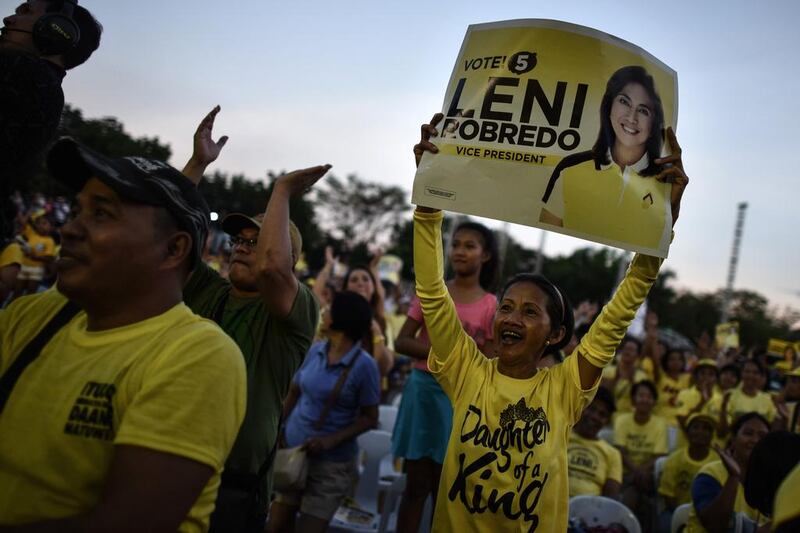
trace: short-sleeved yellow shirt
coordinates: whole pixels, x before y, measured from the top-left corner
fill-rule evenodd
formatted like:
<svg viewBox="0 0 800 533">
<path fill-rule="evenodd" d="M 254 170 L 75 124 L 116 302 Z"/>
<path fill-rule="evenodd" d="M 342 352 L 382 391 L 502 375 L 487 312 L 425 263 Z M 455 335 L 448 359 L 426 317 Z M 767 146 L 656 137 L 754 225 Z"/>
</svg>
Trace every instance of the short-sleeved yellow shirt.
<svg viewBox="0 0 800 533">
<path fill-rule="evenodd" d="M 601 439 L 590 440 L 582 437 L 573 431 L 570 436 L 567 452 L 569 467 L 569 496 L 586 495 L 602 495 L 602 489 L 608 480 L 622 483 L 622 461 L 620 451 Z"/>
<path fill-rule="evenodd" d="M 659 396 L 655 412 L 666 419 L 668 424 L 674 427 L 678 426 L 676 415 L 679 414 L 678 400 L 678 396 L 680 392 L 689 388 L 691 381 L 691 377 L 689 373 L 680 374 L 678 379 L 674 379 L 662 371 L 657 387 Z"/>
<path fill-rule="evenodd" d="M 244 416 L 246 382 L 243 358 L 236 344 L 212 322 L 194 315 L 182 302 L 160 315 L 123 327 L 101 331 L 88 331 L 86 314 L 82 312 L 61 328 L 21 375 L 0 417 L 0 523 L 15 524 L 62 518 L 87 513 L 97 506 L 117 445 L 133 445 L 184 457 L 212 467 L 214 472 L 181 525 L 179 532 L 206 531 L 220 481 L 220 474 Z M 0 314 L 0 374 L 4 373 L 26 345 L 67 301 L 55 288 L 40 294 L 19 298 Z"/>
<path fill-rule="evenodd" d="M 768 393 L 762 391 L 758 391 L 755 396 L 749 396 L 743 392 L 741 388 L 737 388 L 732 391 L 727 407 L 729 420 L 732 423 L 739 417 L 749 412 L 756 412 L 762 415 L 771 423 L 774 419 L 776 415 L 776 409 L 771 397 Z"/>
<path fill-rule="evenodd" d="M 691 503 L 691 487 L 692 481 L 699 470 L 708 463 L 719 460 L 718 454 L 711 449 L 704 459 L 697 461 L 690 457 L 688 448 L 681 448 L 669 455 L 665 462 L 658 488 L 658 493 L 666 497 L 675 498 L 677 505 Z"/>
<path fill-rule="evenodd" d="M 663 455 L 668 452 L 668 433 L 666 420 L 657 415 L 652 415 L 646 424 L 640 424 L 635 421 L 633 413 L 625 413 L 616 418 L 614 425 L 614 444 L 625 448 L 631 461 L 638 465 L 644 464 L 654 456 Z"/>
</svg>

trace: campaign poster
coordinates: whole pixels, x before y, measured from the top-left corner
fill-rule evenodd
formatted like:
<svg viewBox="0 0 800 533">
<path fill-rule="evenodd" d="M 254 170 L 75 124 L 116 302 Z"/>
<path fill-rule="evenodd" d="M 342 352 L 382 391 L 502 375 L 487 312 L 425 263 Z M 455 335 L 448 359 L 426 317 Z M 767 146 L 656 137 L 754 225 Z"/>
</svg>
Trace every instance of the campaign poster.
<svg viewBox="0 0 800 533">
<path fill-rule="evenodd" d="M 717 347 L 722 350 L 727 350 L 733 348 L 739 348 L 740 344 L 739 331 L 739 322 L 727 322 L 716 325 L 716 335 L 715 339 Z"/>
<path fill-rule="evenodd" d="M 664 131 L 669 126 L 676 128 L 678 107 L 677 72 L 641 48 L 598 30 L 552 20 L 526 19 L 473 25 L 468 28 L 446 91 L 438 137 L 431 138 L 440 153 L 424 155 L 415 176 L 412 200 L 415 204 L 537 227 L 632 251 L 667 257 L 672 225 L 670 202 L 671 185 L 655 180 L 663 168 L 654 161 L 668 154 Z"/>
</svg>

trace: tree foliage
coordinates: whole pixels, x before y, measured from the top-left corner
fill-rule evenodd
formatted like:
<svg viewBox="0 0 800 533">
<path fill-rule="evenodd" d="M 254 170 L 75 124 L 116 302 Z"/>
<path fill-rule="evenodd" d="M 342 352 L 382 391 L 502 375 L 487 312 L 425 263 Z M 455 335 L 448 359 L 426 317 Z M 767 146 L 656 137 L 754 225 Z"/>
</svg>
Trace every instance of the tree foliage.
<svg viewBox="0 0 800 533">
<path fill-rule="evenodd" d="M 390 243 L 392 231 L 400 222 L 404 213 L 409 209 L 405 191 L 399 187 L 370 182 L 351 174 L 344 181 L 332 175 L 327 177 L 314 188 L 314 203 L 320 218 L 322 228 L 349 250 L 355 249 L 359 244 L 386 246 Z"/>
</svg>

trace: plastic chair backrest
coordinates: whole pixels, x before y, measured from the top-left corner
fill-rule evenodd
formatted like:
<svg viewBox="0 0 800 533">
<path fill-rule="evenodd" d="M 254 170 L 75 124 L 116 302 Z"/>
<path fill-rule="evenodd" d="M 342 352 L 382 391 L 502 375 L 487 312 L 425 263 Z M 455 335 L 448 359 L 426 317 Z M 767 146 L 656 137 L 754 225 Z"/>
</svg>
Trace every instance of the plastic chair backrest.
<svg viewBox="0 0 800 533">
<path fill-rule="evenodd" d="M 671 533 L 681 533 L 687 525 L 692 505 L 690 502 L 679 506 L 674 510 L 671 521 Z"/>
<path fill-rule="evenodd" d="M 658 492 L 658 488 L 661 476 L 662 476 L 665 464 L 667 460 L 667 456 L 663 456 L 655 460 L 654 466 L 654 480 L 656 492 Z"/>
<path fill-rule="evenodd" d="M 620 502 L 601 496 L 575 496 L 569 500 L 569 516 L 583 521 L 588 527 L 607 526 L 614 524 L 619 524 L 626 528 L 629 533 L 641 533 L 641 528 L 639 522 L 630 510 Z"/>
<path fill-rule="evenodd" d="M 378 430 L 385 431 L 392 433 L 396 422 L 398 411 L 398 407 L 387 405 L 379 405 L 379 413 Z"/>
<path fill-rule="evenodd" d="M 371 430 L 362 434 L 357 438 L 358 446 L 364 452 L 365 463 L 358 482 L 355 494 L 355 499 L 361 507 L 372 512 L 377 512 L 381 460 L 387 455 L 391 453 L 391 433 L 379 430 Z"/>
<path fill-rule="evenodd" d="M 669 454 L 677 449 L 678 435 L 678 428 L 672 426 L 668 426 L 668 446 Z"/>
<path fill-rule="evenodd" d="M 614 445 L 614 433 L 613 428 L 609 427 L 604 427 L 599 431 L 598 436 L 601 440 L 602 439 L 608 443 Z"/>
</svg>

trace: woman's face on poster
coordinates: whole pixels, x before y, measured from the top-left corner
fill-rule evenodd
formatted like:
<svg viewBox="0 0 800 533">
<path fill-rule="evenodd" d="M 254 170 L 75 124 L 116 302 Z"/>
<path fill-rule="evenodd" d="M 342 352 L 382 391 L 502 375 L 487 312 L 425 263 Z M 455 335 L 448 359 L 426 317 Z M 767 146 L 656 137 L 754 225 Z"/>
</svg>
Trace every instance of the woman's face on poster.
<svg viewBox="0 0 800 533">
<path fill-rule="evenodd" d="M 610 119 L 617 143 L 629 148 L 640 147 L 644 150 L 645 145 L 650 135 L 654 118 L 653 103 L 651 98 L 643 86 L 638 83 L 633 82 L 627 84 L 620 93 L 616 95 L 611 106 Z"/>
</svg>

